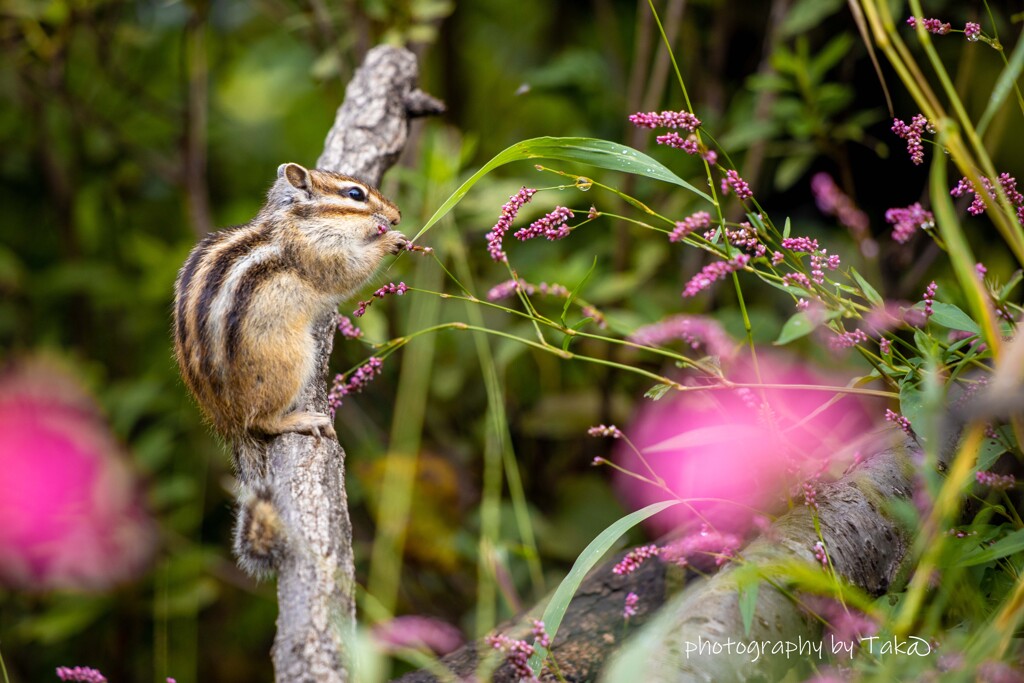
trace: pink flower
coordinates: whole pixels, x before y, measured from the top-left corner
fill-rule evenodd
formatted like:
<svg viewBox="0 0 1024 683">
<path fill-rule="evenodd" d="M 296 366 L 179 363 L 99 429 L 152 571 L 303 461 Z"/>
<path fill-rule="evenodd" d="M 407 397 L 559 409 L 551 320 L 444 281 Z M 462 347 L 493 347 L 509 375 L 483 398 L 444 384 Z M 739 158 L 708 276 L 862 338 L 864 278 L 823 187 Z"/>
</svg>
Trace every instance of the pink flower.
<svg viewBox="0 0 1024 683">
<path fill-rule="evenodd" d="M 917 229 L 927 229 L 934 226 L 934 217 L 931 212 L 923 209 L 918 202 L 904 208 L 892 208 L 886 211 L 885 216 L 886 221 L 894 225 L 892 236 L 895 241 L 902 244 L 910 240 Z"/>
<path fill-rule="evenodd" d="M 745 267 L 750 259 L 750 255 L 740 254 L 728 261 L 717 261 L 707 265 L 687 283 L 682 293 L 682 297 L 691 297 L 709 287 L 717 280 L 724 278 L 730 273 Z"/>
<path fill-rule="evenodd" d="M 385 653 L 394 653 L 401 649 L 414 648 L 427 650 L 437 655 L 447 654 L 459 648 L 465 642 L 459 629 L 443 621 L 429 617 L 408 615 L 396 617 L 388 621 L 374 626 L 372 633 L 375 641 Z"/>
<path fill-rule="evenodd" d="M 363 337 L 363 332 L 360 328 L 356 327 L 348 317 L 341 315 L 339 315 L 337 319 L 337 325 L 338 329 L 345 338 L 350 339 L 357 339 Z"/>
<path fill-rule="evenodd" d="M 964 30 L 965 37 L 971 42 L 975 42 L 979 39 L 981 32 L 981 27 L 979 24 L 972 22 L 966 22 Z"/>
<path fill-rule="evenodd" d="M 730 189 L 735 192 L 737 197 L 741 200 L 751 199 L 754 196 L 748 184 L 741 178 L 736 170 L 729 170 L 722 179 L 721 184 L 721 188 L 723 195 L 727 195 Z"/>
<path fill-rule="evenodd" d="M 623 435 L 620 429 L 613 425 L 607 426 L 602 424 L 588 429 L 588 435 L 596 437 L 606 437 L 616 439 L 621 439 Z"/>
<path fill-rule="evenodd" d="M 952 26 L 948 23 L 944 23 L 938 19 L 921 19 L 925 30 L 931 33 L 939 35 L 944 35 L 950 32 Z M 915 29 L 918 21 L 913 15 L 906 20 L 907 25 Z"/>
<path fill-rule="evenodd" d="M 934 299 L 937 292 L 937 285 L 935 281 L 932 281 L 928 286 L 923 296 L 923 301 L 925 305 L 924 311 L 926 318 L 930 318 L 934 313 L 933 309 Z"/>
<path fill-rule="evenodd" d="M 655 544 L 645 546 L 641 546 L 630 551 L 613 567 L 612 572 L 617 575 L 625 576 L 631 574 L 635 571 L 649 558 L 658 556 L 661 551 Z"/>
<path fill-rule="evenodd" d="M 896 425 L 909 436 L 913 436 L 910 420 L 896 412 L 890 409 L 886 409 L 885 416 L 886 421 L 894 423 Z"/>
<path fill-rule="evenodd" d="M 658 477 L 662 478 L 673 494 L 624 474 L 615 474 L 616 489 L 631 511 L 668 498 L 701 499 L 660 512 L 648 524 L 654 537 L 706 520 L 721 533 L 743 534 L 754 514 L 766 514 L 787 496 L 792 486 L 820 467 L 854 439 L 868 431 L 882 411 L 880 404 L 848 395 L 824 409 L 833 396 L 827 392 L 777 388 L 697 391 L 700 385 L 718 386 L 711 380 L 689 380 L 694 389 L 668 393 L 656 402 L 643 401 L 626 433 Z M 737 354 L 735 360 L 722 362 L 723 373 L 730 382 L 755 385 L 759 380 L 772 385 L 846 385 L 847 378 L 827 375 L 804 361 L 758 348 L 759 373 L 755 372 L 746 354 Z M 615 448 L 614 463 L 630 472 L 651 476 L 633 450 L 623 442 Z M 794 469 L 807 468 L 794 482 Z"/>
<path fill-rule="evenodd" d="M 665 135 L 657 136 L 655 141 L 659 144 L 682 150 L 691 155 L 695 155 L 699 153 L 699 145 L 695 135 L 690 135 L 684 138 L 674 131 Z"/>
<path fill-rule="evenodd" d="M 987 471 L 977 471 L 975 477 L 977 482 L 982 485 L 997 491 L 1004 491 L 1015 487 L 1015 476 L 1011 474 L 1006 475 L 1002 475 Z"/>
<path fill-rule="evenodd" d="M 638 596 L 635 592 L 630 592 L 626 595 L 623 612 L 623 617 L 628 620 L 630 617 L 635 616 L 637 612 L 636 607 L 638 603 Z"/>
<path fill-rule="evenodd" d="M 816 541 L 812 547 L 815 559 L 821 563 L 822 567 L 828 567 L 828 559 L 826 550 L 823 543 L 820 541 Z"/>
<path fill-rule="evenodd" d="M 666 318 L 656 323 L 639 327 L 626 338 L 630 341 L 647 346 L 659 346 L 671 341 L 680 340 L 695 350 L 703 346 L 708 355 L 730 358 L 734 355 L 735 344 L 718 321 L 707 316 L 678 314 Z"/>
<path fill-rule="evenodd" d="M 674 243 L 681 241 L 686 237 L 696 231 L 708 228 L 711 223 L 711 217 L 706 211 L 699 211 L 680 221 L 676 221 L 674 230 L 669 234 L 669 241 Z"/>
<path fill-rule="evenodd" d="M 360 393 L 370 381 L 380 374 L 382 370 L 382 360 L 376 357 L 370 357 L 365 363 L 355 370 L 351 377 L 346 382 L 345 375 L 339 373 L 334 379 L 328 397 L 328 403 L 332 414 L 343 405 L 342 399 L 346 396 L 353 393 Z"/>
<path fill-rule="evenodd" d="M 827 173 L 818 173 L 811 179 L 811 188 L 820 211 L 828 215 L 836 216 L 842 224 L 848 228 L 853 236 L 858 240 L 868 237 L 869 221 L 868 216 L 854 204 L 851 198 L 841 191 L 832 178 Z"/>
<path fill-rule="evenodd" d="M 67 667 L 57 667 L 56 672 L 57 677 L 64 681 L 72 681 L 82 683 L 107 683 L 107 678 L 98 670 L 88 667 L 76 667 L 71 668 Z"/>
<path fill-rule="evenodd" d="M 784 238 L 781 242 L 782 247 L 791 251 L 801 253 L 809 253 L 817 251 L 819 247 L 817 240 L 806 237 L 792 237 L 790 238 Z"/>
<path fill-rule="evenodd" d="M 907 149 L 912 161 L 915 165 L 919 165 L 923 163 L 924 151 L 923 146 L 921 141 L 922 135 L 928 128 L 928 121 L 923 115 L 919 114 L 913 117 L 910 124 L 905 124 L 901 119 L 894 119 L 891 130 L 899 137 L 907 141 Z"/>
<path fill-rule="evenodd" d="M 568 236 L 570 231 L 565 223 L 575 215 L 569 208 L 558 206 L 551 212 L 526 227 L 519 230 L 514 234 L 515 238 L 523 241 L 542 236 L 552 241 L 562 239 Z"/>
<path fill-rule="evenodd" d="M 128 455 L 112 433 L 94 398 L 81 386 L 76 376 L 55 359 L 38 357 L 12 362 L 0 375 L 0 531 L 0 585 L 27 591 L 69 590 L 100 591 L 136 577 L 147 565 L 156 546 L 156 527 L 144 508 L 135 472 L 130 468 Z"/>
<path fill-rule="evenodd" d="M 681 128 L 693 132 L 701 125 L 701 121 L 690 112 L 663 111 L 659 113 L 655 112 L 639 112 L 629 116 L 629 121 L 638 127 L 654 129 L 659 128 Z"/>
<path fill-rule="evenodd" d="M 529 202 L 537 191 L 524 186 L 504 204 L 498 221 L 487 235 L 489 253 L 495 261 L 507 262 L 507 257 L 503 249 L 502 243 L 504 235 L 511 226 L 523 205 Z"/>
<path fill-rule="evenodd" d="M 373 298 L 381 299 L 388 295 L 394 295 L 401 296 L 405 294 L 409 288 L 403 281 L 397 284 L 390 283 L 376 290 L 373 294 L 371 299 L 364 301 L 360 301 L 356 309 L 353 313 L 354 317 L 360 317 L 365 314 L 366 309 L 373 303 Z"/>
<path fill-rule="evenodd" d="M 689 534 L 667 544 L 661 548 L 661 559 L 682 567 L 691 566 L 703 571 L 711 570 L 713 567 L 720 566 L 733 556 L 741 544 L 740 536 L 730 533 L 722 533 L 703 525 L 699 532 Z"/>
</svg>

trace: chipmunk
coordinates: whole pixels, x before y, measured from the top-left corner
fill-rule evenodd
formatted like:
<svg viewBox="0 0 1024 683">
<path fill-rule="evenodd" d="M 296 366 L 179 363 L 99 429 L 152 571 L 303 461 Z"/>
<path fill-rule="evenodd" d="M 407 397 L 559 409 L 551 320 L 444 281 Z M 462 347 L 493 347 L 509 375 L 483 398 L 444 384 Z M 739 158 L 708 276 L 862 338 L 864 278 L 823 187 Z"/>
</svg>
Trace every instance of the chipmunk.
<svg viewBox="0 0 1024 683">
<path fill-rule="evenodd" d="M 346 175 L 289 163 L 281 165 L 265 205 L 250 223 L 213 233 L 198 243 L 179 272 L 175 285 L 174 324 L 175 353 L 184 381 L 216 431 L 233 444 L 236 468 L 243 483 L 251 483 L 265 474 L 264 448 L 255 448 L 269 436 L 291 432 L 315 435 L 335 435 L 330 416 L 304 410 L 297 403 L 301 390 L 315 372 L 316 347 L 312 327 L 367 281 L 387 254 L 396 254 L 407 244 L 404 235 L 389 229 L 401 220 L 398 208 L 369 185 Z"/>
</svg>

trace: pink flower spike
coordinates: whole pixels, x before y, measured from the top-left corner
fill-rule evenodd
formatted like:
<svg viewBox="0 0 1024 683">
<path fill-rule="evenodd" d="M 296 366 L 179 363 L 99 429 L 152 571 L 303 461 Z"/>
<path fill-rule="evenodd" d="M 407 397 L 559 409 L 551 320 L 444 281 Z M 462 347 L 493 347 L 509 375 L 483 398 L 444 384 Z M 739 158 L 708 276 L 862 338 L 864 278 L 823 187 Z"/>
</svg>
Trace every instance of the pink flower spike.
<svg viewBox="0 0 1024 683">
<path fill-rule="evenodd" d="M 914 436 L 911 427 L 911 423 L 909 419 L 890 409 L 887 409 L 885 415 L 886 421 L 893 422 L 909 436 Z"/>
<path fill-rule="evenodd" d="M 615 425 L 606 426 L 602 424 L 588 429 L 588 435 L 596 437 L 607 437 L 615 439 L 619 439 L 623 437 L 623 433 Z"/>
<path fill-rule="evenodd" d="M 487 235 L 488 245 L 488 251 L 494 261 L 507 261 L 507 257 L 503 249 L 502 242 L 505 234 L 511 226 L 523 205 L 529 202 L 536 193 L 537 189 L 531 189 L 524 186 L 504 204 L 498 221 Z"/>
<path fill-rule="evenodd" d="M 754 196 L 748 184 L 741 178 L 736 170 L 728 170 L 722 179 L 721 184 L 721 188 L 723 195 L 727 195 L 730 189 L 735 192 L 737 197 L 741 200 L 751 199 Z"/>
<path fill-rule="evenodd" d="M 688 154 L 695 155 L 699 153 L 699 146 L 695 136 L 691 134 L 689 137 L 684 138 L 677 133 L 673 131 L 667 134 L 655 137 L 657 144 L 665 145 L 673 148 L 682 150 Z"/>
<path fill-rule="evenodd" d="M 809 253 L 816 252 L 819 247 L 817 240 L 806 237 L 792 237 L 790 238 L 784 238 L 781 242 L 781 246 L 794 252 L 803 253 Z"/>
<path fill-rule="evenodd" d="M 1016 483 L 1015 476 L 1011 474 L 1003 475 L 998 474 L 988 471 L 978 471 L 975 476 L 977 483 L 990 488 L 996 491 L 1004 491 L 1014 487 Z"/>
<path fill-rule="evenodd" d="M 964 30 L 964 34 L 968 41 L 973 42 L 978 41 L 981 33 L 981 27 L 979 24 L 972 22 L 966 22 Z"/>
<path fill-rule="evenodd" d="M 623 612 L 623 617 L 628 620 L 630 617 L 635 616 L 637 612 L 636 607 L 638 600 L 638 595 L 634 592 L 629 592 L 626 597 Z"/>
<path fill-rule="evenodd" d="M 709 287 L 716 281 L 725 277 L 730 273 L 745 268 L 751 257 L 746 254 L 740 254 L 728 261 L 717 261 L 707 265 L 696 275 L 688 281 L 682 293 L 682 297 L 691 297 Z"/>
<path fill-rule="evenodd" d="M 892 208 L 886 211 L 885 219 L 894 226 L 892 236 L 895 241 L 901 244 L 908 242 L 918 229 L 926 230 L 934 226 L 934 217 L 931 212 L 923 209 L 918 202 L 904 208 Z"/>
<path fill-rule="evenodd" d="M 709 317 L 698 315 L 677 314 L 665 318 L 655 323 L 639 327 L 626 338 L 630 341 L 647 346 L 659 346 L 676 340 L 680 340 L 694 350 L 701 348 L 709 355 L 729 359 L 733 357 L 735 350 L 735 344 L 718 321 Z"/>
<path fill-rule="evenodd" d="M 694 232 L 708 228 L 711 224 L 711 218 L 709 213 L 704 211 L 698 211 L 682 221 L 676 221 L 674 230 L 669 235 L 669 241 L 674 243 L 681 241 Z"/>
<path fill-rule="evenodd" d="M 639 112 L 629 116 L 629 121 L 638 127 L 654 129 L 659 128 L 681 128 L 693 132 L 701 125 L 701 121 L 690 112 L 663 111 L 659 112 Z"/>
<path fill-rule="evenodd" d="M 342 315 L 338 315 L 337 322 L 337 327 L 342 336 L 348 339 L 357 339 L 363 337 L 363 331 L 352 323 L 351 319 Z"/>
<path fill-rule="evenodd" d="M 515 238 L 523 241 L 542 236 L 550 240 L 558 240 L 568 236 L 570 231 L 565 223 L 575 215 L 569 208 L 558 206 L 551 212 L 534 222 L 530 226 L 520 229 L 514 234 Z"/>
<path fill-rule="evenodd" d="M 926 318 L 930 317 L 934 314 L 933 307 L 934 299 L 937 292 L 937 285 L 935 281 L 932 281 L 928 286 L 923 296 L 923 301 L 925 305 L 925 309 L 924 309 Z"/>
<path fill-rule="evenodd" d="M 813 548 L 815 559 L 820 562 L 823 568 L 828 567 L 828 559 L 824 544 L 820 541 L 816 541 L 812 548 Z"/>
<path fill-rule="evenodd" d="M 88 667 L 57 667 L 56 672 L 57 677 L 64 681 L 70 681 L 82 683 L 106 683 L 107 679 L 102 673 L 95 669 Z"/>
<path fill-rule="evenodd" d="M 617 575 L 625 576 L 630 574 L 637 570 L 643 563 L 647 559 L 658 556 L 662 550 L 655 544 L 650 545 L 638 547 L 630 551 L 613 567 L 612 572 Z"/>
</svg>

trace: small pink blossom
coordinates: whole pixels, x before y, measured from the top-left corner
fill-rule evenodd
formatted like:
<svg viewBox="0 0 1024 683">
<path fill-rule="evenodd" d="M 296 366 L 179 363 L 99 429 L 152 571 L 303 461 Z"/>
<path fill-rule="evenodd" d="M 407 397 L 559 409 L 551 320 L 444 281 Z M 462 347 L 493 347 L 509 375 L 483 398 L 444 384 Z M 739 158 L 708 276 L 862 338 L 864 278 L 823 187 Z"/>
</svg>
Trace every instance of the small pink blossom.
<svg viewBox="0 0 1024 683">
<path fill-rule="evenodd" d="M 731 533 L 724 533 L 711 529 L 705 525 L 699 532 L 689 534 L 662 547 L 660 555 L 663 560 L 682 567 L 691 566 L 701 570 L 707 570 L 725 563 L 733 556 L 742 543 L 740 537 Z"/>
<path fill-rule="evenodd" d="M 701 121 L 692 113 L 684 111 L 663 111 L 659 112 L 639 112 L 629 116 L 629 121 L 638 127 L 654 129 L 659 128 L 681 128 L 693 132 L 701 125 Z"/>
<path fill-rule="evenodd" d="M 886 409 L 885 416 L 886 421 L 894 423 L 909 436 L 913 436 L 910 420 L 904 416 L 890 409 Z"/>
<path fill-rule="evenodd" d="M 717 261 L 707 265 L 696 275 L 688 281 L 682 293 L 682 297 L 691 297 L 709 287 L 716 281 L 725 277 L 730 273 L 745 267 L 750 260 L 750 256 L 746 254 L 740 254 L 727 261 Z"/>
<path fill-rule="evenodd" d="M 734 355 L 734 343 L 717 320 L 706 316 L 678 314 L 666 318 L 656 323 L 639 327 L 626 338 L 630 341 L 647 346 L 658 346 L 674 340 L 681 340 L 695 350 L 703 346 L 708 355 L 730 358 Z"/>
<path fill-rule="evenodd" d="M 810 290 L 812 286 L 810 280 L 805 274 L 797 272 L 789 273 L 783 276 L 783 283 L 784 285 L 801 287 Z"/>
<path fill-rule="evenodd" d="M 505 234 L 511 226 L 523 205 L 530 201 L 537 191 L 524 186 L 504 204 L 498 221 L 487 235 L 488 245 L 488 250 L 493 260 L 505 262 L 507 257 L 503 249 L 502 242 Z"/>
<path fill-rule="evenodd" d="M 364 315 L 367 309 L 373 302 L 373 298 L 381 299 L 388 295 L 394 295 L 401 296 L 405 294 L 409 288 L 403 281 L 397 284 L 390 283 L 376 290 L 373 294 L 371 299 L 364 301 L 360 301 L 357 307 L 353 313 L 353 317 L 360 317 Z"/>
<path fill-rule="evenodd" d="M 674 148 L 682 150 L 688 154 L 696 156 L 699 152 L 699 145 L 695 135 L 692 134 L 684 138 L 674 131 L 655 137 L 657 144 L 665 145 Z"/>
<path fill-rule="evenodd" d="M 988 471 L 977 471 L 975 477 L 977 482 L 982 485 L 997 491 L 1004 491 L 1014 487 L 1016 482 L 1013 474 L 1002 475 Z"/>
<path fill-rule="evenodd" d="M 945 23 L 938 19 L 932 18 L 921 19 L 924 28 L 927 32 L 939 35 L 943 35 L 948 34 L 951 30 L 951 24 Z M 912 28 L 916 28 L 918 19 L 912 16 L 906 20 L 907 25 Z"/>
<path fill-rule="evenodd" d="M 818 241 L 807 237 L 792 237 L 784 238 L 781 242 L 782 247 L 791 251 L 799 253 L 809 253 L 816 252 L 819 248 Z"/>
<path fill-rule="evenodd" d="M 891 350 L 891 343 L 889 339 L 885 337 L 881 337 L 879 340 L 879 349 L 881 354 L 885 355 L 889 354 Z"/>
<path fill-rule="evenodd" d="M 717 152 L 711 149 L 707 149 L 702 156 L 705 161 L 710 165 L 714 165 L 717 164 L 718 158 Z"/>
<path fill-rule="evenodd" d="M 741 178 L 736 170 L 731 169 L 727 171 L 721 182 L 721 190 L 723 195 L 727 195 L 730 189 L 735 192 L 738 199 L 743 200 L 752 198 L 753 194 L 748 183 Z"/>
<path fill-rule="evenodd" d="M 711 224 L 711 218 L 709 213 L 704 211 L 699 211 L 680 221 L 676 221 L 674 230 L 669 235 L 669 241 L 674 243 L 681 241 L 686 237 L 696 231 L 708 228 Z"/>
<path fill-rule="evenodd" d="M 446 622 L 434 618 L 414 615 L 398 616 L 375 626 L 372 631 L 373 638 L 383 651 L 390 653 L 409 648 L 425 649 L 437 655 L 447 654 L 459 648 L 463 644 L 464 639 L 459 629 Z"/>
<path fill-rule="evenodd" d="M 596 437 L 607 437 L 615 439 L 619 439 L 623 437 L 623 433 L 616 426 L 612 425 L 606 426 L 602 424 L 588 429 L 588 435 Z"/>
<path fill-rule="evenodd" d="M 899 137 L 907 141 L 907 151 L 911 158 L 912 162 L 916 165 L 922 164 L 924 159 L 924 151 L 922 143 L 922 135 L 928 128 L 928 121 L 923 115 L 919 114 L 913 117 L 910 124 L 906 124 L 901 119 L 894 119 L 891 130 Z"/>
<path fill-rule="evenodd" d="M 628 620 L 630 617 L 635 616 L 637 612 L 636 607 L 639 598 L 635 592 L 630 592 L 626 595 L 623 613 L 623 617 Z"/>
<path fill-rule="evenodd" d="M 974 267 L 976 275 L 979 280 L 984 280 L 986 273 L 987 275 L 988 270 L 982 262 L 977 262 Z"/>
<path fill-rule="evenodd" d="M 815 542 L 812 547 L 815 559 L 821 563 L 822 567 L 828 567 L 828 556 L 824 545 L 820 540 Z"/>
<path fill-rule="evenodd" d="M 515 238 L 523 241 L 542 236 L 551 241 L 563 239 L 569 235 L 570 230 L 565 223 L 570 219 L 574 217 L 574 213 L 569 209 L 558 205 L 554 210 L 543 217 L 535 221 L 528 226 L 519 230 L 514 234 Z"/>
<path fill-rule="evenodd" d="M 842 225 L 846 226 L 854 237 L 859 240 L 868 237 L 869 221 L 868 216 L 855 205 L 851 198 L 844 193 L 827 173 L 816 173 L 811 180 L 811 188 L 814 195 L 818 209 L 823 213 L 837 217 Z"/>
<path fill-rule="evenodd" d="M 973 42 L 978 41 L 981 33 L 981 27 L 979 24 L 972 22 L 966 22 L 964 30 L 964 34 L 968 41 Z"/>
<path fill-rule="evenodd" d="M 334 379 L 328 397 L 328 402 L 332 415 L 342 404 L 342 399 L 349 394 L 361 392 L 382 370 L 383 361 L 376 357 L 371 357 L 357 369 L 346 382 L 344 374 L 338 374 Z"/>
<path fill-rule="evenodd" d="M 612 572 L 617 575 L 628 575 L 634 572 L 642 565 L 644 561 L 652 557 L 657 557 L 661 552 L 657 545 L 651 544 L 635 548 L 630 551 L 613 567 Z"/>
<path fill-rule="evenodd" d="M 868 335 L 862 329 L 857 329 L 851 332 L 844 332 L 830 338 L 829 341 L 830 347 L 835 350 L 854 347 L 861 343 L 868 342 Z"/>
<path fill-rule="evenodd" d="M 76 667 L 71 668 L 67 667 L 57 667 L 56 672 L 57 677 L 64 681 L 70 681 L 82 683 L 107 683 L 107 678 L 99 671 L 89 667 Z"/>
<path fill-rule="evenodd" d="M 926 318 L 930 318 L 934 312 L 933 307 L 935 296 L 937 292 L 937 285 L 935 281 L 932 281 L 925 290 L 923 297 L 923 301 L 925 306 L 924 311 Z"/>
<path fill-rule="evenodd" d="M 894 226 L 892 234 L 894 241 L 903 244 L 910 240 L 916 230 L 921 229 L 928 229 L 934 226 L 934 217 L 931 212 L 923 209 L 918 202 L 904 208 L 892 208 L 886 211 L 885 219 Z"/>
<path fill-rule="evenodd" d="M 341 315 L 339 315 L 337 319 L 337 327 L 340 333 L 347 339 L 357 339 L 363 337 L 363 332 L 360 328 L 356 327 L 348 317 Z"/>
</svg>

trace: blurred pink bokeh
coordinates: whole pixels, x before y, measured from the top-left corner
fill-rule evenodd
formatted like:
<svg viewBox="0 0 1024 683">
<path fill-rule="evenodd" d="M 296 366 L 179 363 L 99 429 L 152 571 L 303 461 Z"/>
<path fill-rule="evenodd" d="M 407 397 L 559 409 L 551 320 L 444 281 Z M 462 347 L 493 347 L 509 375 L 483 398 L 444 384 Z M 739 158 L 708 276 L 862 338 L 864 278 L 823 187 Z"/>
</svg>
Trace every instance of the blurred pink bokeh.
<svg viewBox="0 0 1024 683">
<path fill-rule="evenodd" d="M 836 456 L 851 458 L 850 445 L 871 432 L 883 410 L 882 404 L 848 395 L 807 419 L 832 399 L 835 394 L 816 390 L 751 388 L 667 393 L 660 401 L 644 401 L 625 432 L 657 474 L 678 497 L 693 500 L 693 509 L 681 504 L 652 517 L 648 525 L 653 534 L 660 535 L 699 524 L 705 519 L 721 531 L 743 533 L 756 515 L 778 510 L 795 486 L 831 465 Z M 759 369 L 764 384 L 844 386 L 847 380 L 780 353 L 758 351 Z M 637 509 L 655 502 L 674 498 L 667 491 L 617 472 L 614 485 L 629 508 Z M 616 445 L 615 462 L 629 471 L 651 477 L 644 464 L 622 440 Z M 747 357 L 726 370 L 726 377 L 733 383 L 757 384 L 757 377 Z"/>
<path fill-rule="evenodd" d="M 155 541 L 154 525 L 141 505 L 138 486 L 127 464 L 127 455 L 112 435 L 92 398 L 81 388 L 73 376 L 54 361 L 37 359 L 13 364 L 0 375 L 0 583 L 21 589 L 44 590 L 55 588 L 104 589 L 139 572 L 151 556 Z"/>
</svg>

